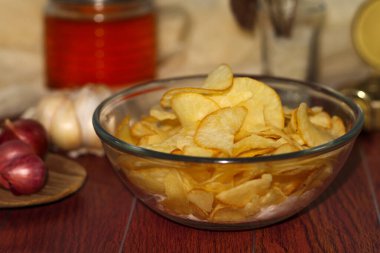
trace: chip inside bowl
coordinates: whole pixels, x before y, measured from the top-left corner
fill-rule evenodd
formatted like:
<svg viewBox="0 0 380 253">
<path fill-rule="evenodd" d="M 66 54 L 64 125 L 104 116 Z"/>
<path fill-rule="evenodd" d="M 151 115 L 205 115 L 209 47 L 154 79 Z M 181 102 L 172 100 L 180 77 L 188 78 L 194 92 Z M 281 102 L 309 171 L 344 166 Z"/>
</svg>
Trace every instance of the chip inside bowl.
<svg viewBox="0 0 380 253">
<path fill-rule="evenodd" d="M 176 155 L 196 157 L 227 158 L 240 158 L 269 156 L 305 150 L 331 141 L 345 134 L 347 129 L 341 118 L 336 115 L 331 115 L 319 106 L 311 106 L 303 102 L 293 109 L 283 105 L 279 94 L 270 86 L 260 81 L 247 77 L 234 77 L 229 66 L 221 65 L 209 74 L 200 87 L 173 88 L 164 93 L 159 104 L 150 109 L 150 113 L 135 121 L 130 120 L 131 115 L 126 115 L 117 128 L 115 136 L 124 141 L 144 148 Z M 262 211 L 271 206 L 279 206 L 296 196 L 300 196 L 314 188 L 323 185 L 333 173 L 332 165 L 338 158 L 340 154 L 339 150 L 324 156 L 309 157 L 304 159 L 269 163 L 248 164 L 198 164 L 193 167 L 157 163 L 137 157 L 119 158 L 118 165 L 134 186 L 157 198 L 157 207 L 173 215 L 188 217 L 198 220 L 220 223 L 231 223 L 248 221 L 262 216 Z"/>
<path fill-rule="evenodd" d="M 330 115 L 320 107 L 310 108 L 306 103 L 302 103 L 296 108 L 288 108 L 283 106 L 280 97 L 275 90 L 266 84 L 248 77 L 234 77 L 229 66 L 221 65 L 209 74 L 201 88 L 197 87 L 174 88 L 167 91 L 163 96 L 159 105 L 152 108 L 149 115 L 130 125 L 129 114 L 120 125 L 116 135 L 124 141 L 157 151 L 179 154 L 184 154 L 185 150 L 190 150 L 198 156 L 229 157 L 238 157 L 245 153 L 245 157 L 250 156 L 261 156 L 296 151 L 320 145 L 343 135 L 346 131 L 342 120 L 337 115 Z"/>
</svg>

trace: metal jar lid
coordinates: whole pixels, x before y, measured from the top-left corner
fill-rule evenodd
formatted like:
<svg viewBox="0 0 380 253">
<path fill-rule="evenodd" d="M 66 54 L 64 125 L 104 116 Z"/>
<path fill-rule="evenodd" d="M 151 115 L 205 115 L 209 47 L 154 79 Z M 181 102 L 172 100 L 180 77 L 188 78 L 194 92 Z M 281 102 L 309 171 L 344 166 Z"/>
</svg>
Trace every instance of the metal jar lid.
<svg viewBox="0 0 380 253">
<path fill-rule="evenodd" d="M 353 99 L 359 106 L 362 110 L 364 114 L 365 118 L 364 128 L 369 131 L 380 130 L 380 77 L 371 77 L 358 85 L 354 87 L 341 89 L 341 92 L 345 95 Z"/>
</svg>

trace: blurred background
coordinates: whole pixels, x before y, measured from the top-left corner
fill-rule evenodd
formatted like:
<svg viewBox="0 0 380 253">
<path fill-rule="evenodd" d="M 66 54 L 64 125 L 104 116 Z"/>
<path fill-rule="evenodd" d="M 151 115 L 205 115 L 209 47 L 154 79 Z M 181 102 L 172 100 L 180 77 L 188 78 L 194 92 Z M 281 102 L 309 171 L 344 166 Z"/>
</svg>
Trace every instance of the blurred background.
<svg viewBox="0 0 380 253">
<path fill-rule="evenodd" d="M 190 1 L 170 0 L 155 0 L 154 3 L 158 10 L 171 6 L 179 7 L 186 12 L 190 23 L 185 38 L 180 47 L 175 42 L 174 34 L 178 34 L 184 20 L 165 17 L 159 13 L 158 24 L 159 59 L 157 69 L 157 78 L 162 78 L 203 73 L 207 73 L 221 63 L 226 63 L 230 65 L 235 73 L 261 74 L 263 70 L 261 58 L 261 34 L 258 29 L 258 24 L 253 31 L 243 30 L 235 18 L 229 0 L 194 0 Z M 2 104 L 0 110 L 0 115 L 17 111 L 31 103 L 47 90 L 44 85 L 43 36 L 43 16 L 46 0 L 0 0 L 0 66 L 0 100 Z M 368 76 L 370 70 L 359 58 L 352 45 L 351 32 L 351 25 L 355 14 L 363 0 L 330 0 L 325 2 L 325 19 L 320 34 L 319 54 L 320 64 L 318 82 L 336 88 L 350 85 Z M 15 96 L 20 99 L 15 103 Z"/>
</svg>

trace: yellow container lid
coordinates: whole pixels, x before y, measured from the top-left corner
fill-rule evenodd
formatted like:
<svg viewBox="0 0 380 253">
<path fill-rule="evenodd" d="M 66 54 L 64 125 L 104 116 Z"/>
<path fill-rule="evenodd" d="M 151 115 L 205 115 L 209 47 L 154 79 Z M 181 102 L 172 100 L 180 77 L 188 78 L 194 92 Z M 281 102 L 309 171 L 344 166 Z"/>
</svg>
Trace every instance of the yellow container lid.
<svg viewBox="0 0 380 253">
<path fill-rule="evenodd" d="M 373 68 L 380 73 L 380 0 L 370 0 L 362 4 L 354 18 L 352 26 L 352 34 L 354 46 L 362 59 Z"/>
</svg>

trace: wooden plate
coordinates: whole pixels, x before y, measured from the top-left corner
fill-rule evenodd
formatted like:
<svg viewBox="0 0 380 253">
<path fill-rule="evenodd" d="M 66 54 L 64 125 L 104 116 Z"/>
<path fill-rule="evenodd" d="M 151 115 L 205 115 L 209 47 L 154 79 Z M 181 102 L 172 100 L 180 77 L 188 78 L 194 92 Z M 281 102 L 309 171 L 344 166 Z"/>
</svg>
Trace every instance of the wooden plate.
<svg viewBox="0 0 380 253">
<path fill-rule="evenodd" d="M 42 190 L 34 194 L 17 196 L 13 195 L 10 191 L 0 188 L 0 208 L 22 207 L 53 202 L 61 199 L 79 190 L 83 184 L 87 176 L 86 170 L 79 164 L 62 156 L 54 154 L 48 154 L 45 161 L 48 171 L 48 176 L 46 184 Z"/>
</svg>

